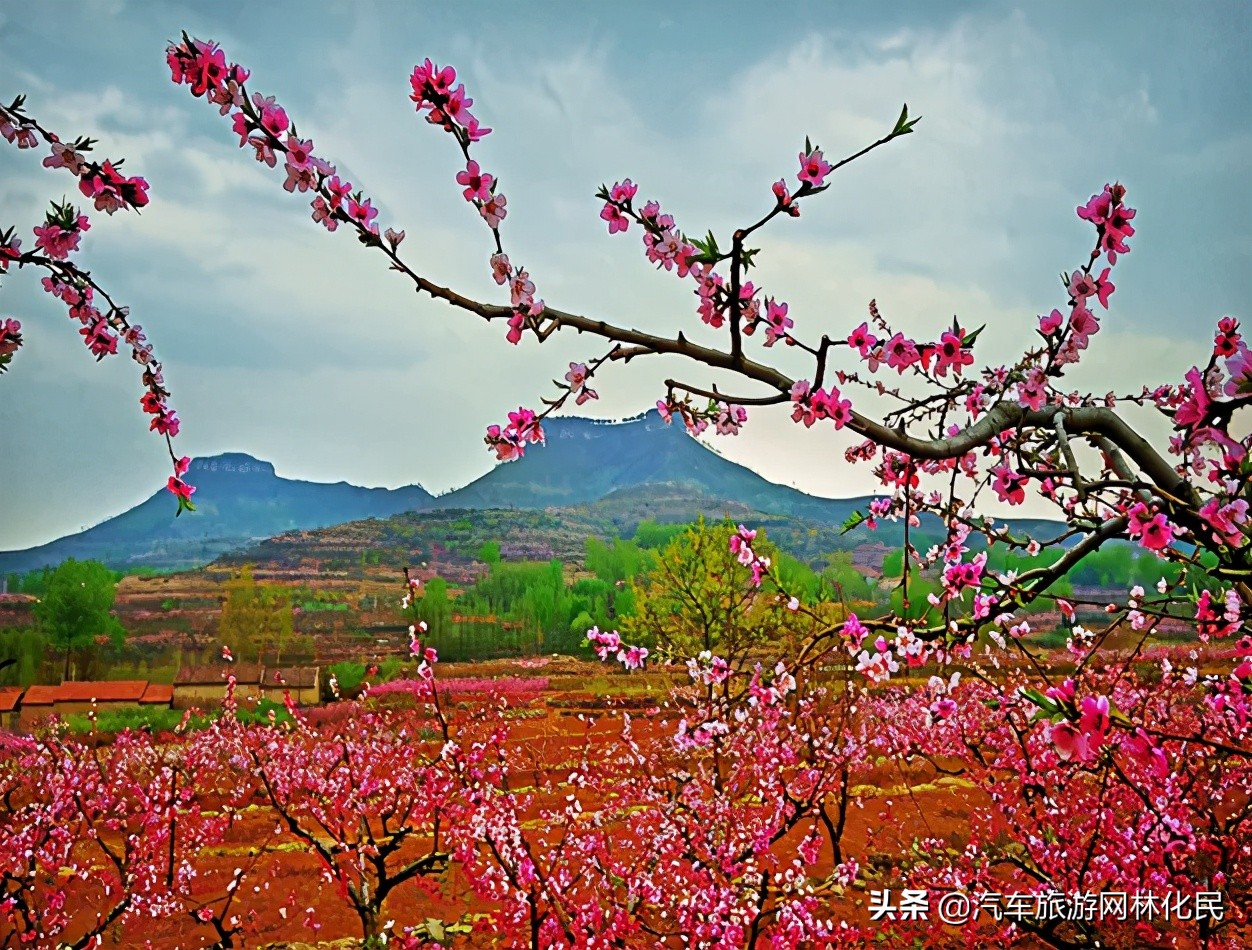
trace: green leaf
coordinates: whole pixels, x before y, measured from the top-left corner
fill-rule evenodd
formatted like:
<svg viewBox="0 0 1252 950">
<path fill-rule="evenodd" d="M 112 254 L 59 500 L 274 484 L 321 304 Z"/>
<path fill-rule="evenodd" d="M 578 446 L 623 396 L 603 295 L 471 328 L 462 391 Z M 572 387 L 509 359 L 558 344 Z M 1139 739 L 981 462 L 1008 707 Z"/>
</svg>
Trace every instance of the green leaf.
<svg viewBox="0 0 1252 950">
<path fill-rule="evenodd" d="M 891 134 L 892 136 L 908 134 L 912 132 L 913 128 L 922 117 L 919 116 L 910 120 L 908 117 L 907 104 L 906 102 L 902 108 L 900 115 Z"/>
<path fill-rule="evenodd" d="M 1022 696 L 1035 705 L 1046 715 L 1049 716 L 1062 712 L 1060 705 L 1054 700 L 1046 696 L 1036 689 L 1030 688 L 1022 688 L 1021 691 Z"/>
<path fill-rule="evenodd" d="M 972 347 L 978 337 L 985 328 L 986 325 L 984 324 L 968 335 L 964 339 L 964 346 L 967 348 Z"/>
<path fill-rule="evenodd" d="M 845 534 L 862 524 L 867 520 L 866 515 L 860 511 L 856 511 L 841 524 L 841 534 Z"/>
<path fill-rule="evenodd" d="M 900 114 L 893 130 L 893 134 L 899 134 L 907 119 L 907 103 L 904 103 Z"/>
</svg>

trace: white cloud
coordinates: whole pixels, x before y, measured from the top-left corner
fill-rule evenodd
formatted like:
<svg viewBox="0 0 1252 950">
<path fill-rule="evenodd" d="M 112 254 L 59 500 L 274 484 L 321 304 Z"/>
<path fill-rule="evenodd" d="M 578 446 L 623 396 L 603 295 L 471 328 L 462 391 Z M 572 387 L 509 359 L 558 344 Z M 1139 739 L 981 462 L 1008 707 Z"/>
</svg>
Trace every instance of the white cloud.
<svg viewBox="0 0 1252 950">
<path fill-rule="evenodd" d="M 790 304 L 800 332 L 842 337 L 863 320 L 870 297 L 905 332 L 932 337 L 957 314 L 967 328 L 986 323 L 979 363 L 1013 359 L 1038 314 L 1064 303 L 1055 273 L 1081 263 L 1092 236 L 1072 208 L 1125 164 L 1138 179 L 1201 189 L 1244 165 L 1247 127 L 1178 147 L 1159 147 L 1178 117 L 1154 100 L 1146 76 L 1121 76 L 1116 63 L 1074 64 L 1064 44 L 1024 14 L 987 13 L 924 26 L 847 27 L 794 42 L 762 40 L 731 70 L 689 81 L 678 62 L 652 72 L 616 32 L 552 28 L 546 56 L 499 40 L 520 24 L 501 13 L 492 36 L 437 29 L 422 12 L 394 25 L 395 9 L 361 5 L 289 31 L 279 45 L 225 17 L 197 13 L 200 25 L 253 67 L 255 87 L 284 101 L 304 134 L 381 208 L 380 221 L 407 229 L 406 258 L 431 279 L 487 300 L 506 299 L 489 277 L 490 236 L 452 181 L 463 160 L 451 139 L 415 115 L 406 78 L 418 54 L 455 59 L 485 124 L 496 128 L 476 154 L 510 197 L 505 243 L 552 305 L 620 323 L 714 342 L 695 316 L 690 284 L 653 271 L 643 258 L 637 230 L 608 238 L 592 196 L 598 184 L 629 176 L 691 232 L 738 227 L 770 208 L 772 181 L 793 176 L 806 132 L 834 159 L 857 150 L 889 129 L 903 101 L 924 118 L 916 133 L 842 170 L 797 221 L 779 220 L 762 233 L 758 283 Z M 160 56 L 94 90 L 74 89 L 17 50 L 17 80 L 40 95 L 41 115 L 66 132 L 100 134 L 102 153 L 122 155 L 153 183 L 153 203 L 143 215 L 101 220 L 88 237 L 89 262 L 151 332 L 184 420 L 183 452 L 252 451 L 294 477 L 451 489 L 490 468 L 481 430 L 519 404 L 534 405 L 569 363 L 603 353 L 603 341 L 561 334 L 543 346 L 508 347 L 501 328 L 422 297 L 344 234 L 327 235 L 309 220 L 307 200 L 281 192 L 282 174 L 257 165 L 212 108 L 169 86 L 149 92 Z M 24 276 L 5 285 L 4 306 L 27 321 L 29 346 L 0 385 L 20 409 L 1 467 L 0 521 L 12 526 L 0 547 L 31 544 L 118 510 L 163 481 L 163 457 L 136 410 L 139 389 L 131 364 L 102 371 L 87 359 L 61 314 Z M 1160 286 L 1195 228 L 1175 228 L 1155 186 L 1127 261 L 1118 270 L 1114 308 L 1075 382 L 1098 389 L 1173 380 L 1202 355 L 1209 303 L 1186 310 Z M 715 443 L 727 456 L 816 494 L 860 494 L 872 489 L 867 472 L 842 463 L 843 439 L 800 430 L 782 412 L 754 421 L 740 438 Z M 672 359 L 610 367 L 598 381 L 600 414 L 621 418 L 653 404 L 666 374 L 707 382 Z M 25 157 L 0 148 L 0 195 L 6 219 L 25 222 L 66 186 Z M 1198 262 L 1192 280 L 1232 298 L 1247 281 Z M 95 473 L 89 491 L 70 490 L 64 475 L 89 456 Z M 730 37 L 714 24 L 690 41 L 693 58 Z M 780 355 L 788 372 L 806 374 L 794 352 Z M 64 420 L 64 431 L 48 436 L 48 418 Z M 66 485 L 51 505 L 47 485 Z"/>
</svg>

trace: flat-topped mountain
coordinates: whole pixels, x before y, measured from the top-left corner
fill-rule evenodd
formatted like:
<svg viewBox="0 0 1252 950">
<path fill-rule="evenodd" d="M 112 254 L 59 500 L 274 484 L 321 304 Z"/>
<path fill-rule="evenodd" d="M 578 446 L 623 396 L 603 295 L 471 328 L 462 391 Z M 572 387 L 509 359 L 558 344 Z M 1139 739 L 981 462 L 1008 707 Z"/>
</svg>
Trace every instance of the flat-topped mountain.
<svg viewBox="0 0 1252 950">
<path fill-rule="evenodd" d="M 230 453 L 193 460 L 187 479 L 198 487 L 193 500 L 197 510 L 176 518 L 172 496 L 163 488 L 135 507 L 82 532 L 27 550 L 0 552 L 0 573 L 21 572 L 59 563 L 68 558 L 100 560 L 119 570 L 147 566 L 160 569 L 201 566 L 232 549 L 288 531 L 321 527 L 369 517 L 383 517 L 428 505 L 433 497 L 418 485 L 395 489 L 357 487 L 343 482 L 328 484 L 284 478 L 276 474 L 273 465 L 245 454 Z"/>
</svg>

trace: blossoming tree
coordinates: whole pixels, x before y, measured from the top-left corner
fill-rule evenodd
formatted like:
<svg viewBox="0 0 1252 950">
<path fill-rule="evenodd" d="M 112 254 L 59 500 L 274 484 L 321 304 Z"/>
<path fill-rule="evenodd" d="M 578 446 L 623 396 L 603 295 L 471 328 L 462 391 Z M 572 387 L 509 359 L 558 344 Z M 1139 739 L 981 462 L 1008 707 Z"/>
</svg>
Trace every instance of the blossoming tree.
<svg viewBox="0 0 1252 950">
<path fill-rule="evenodd" d="M 935 339 L 912 340 L 869 302 L 867 318 L 844 335 L 807 337 L 782 295 L 754 283 L 755 234 L 799 214 L 843 166 L 914 131 L 907 107 L 879 140 L 836 162 L 806 140 L 793 178 L 774 181 L 756 218 L 725 237 L 692 238 L 629 178 L 599 190 L 600 214 L 610 235 L 640 233 L 647 260 L 691 288 L 699 338 L 648 332 L 549 306 L 504 247 L 508 200 L 473 152 L 486 134 L 454 69 L 425 61 L 409 77 L 415 111 L 449 136 L 466 161 L 454 182 L 487 229 L 490 272 L 508 302 L 482 302 L 431 281 L 403 257 L 404 230 L 380 229 L 372 199 L 343 178 L 275 99 L 247 87 L 252 75 L 213 43 L 185 37 L 166 52 L 173 80 L 215 105 L 254 158 L 283 173 L 282 188 L 309 200 L 313 219 L 329 232 L 344 228 L 419 290 L 464 312 L 504 324 L 508 344 L 570 330 L 605 341 L 602 349 L 570 367 L 540 412 L 522 407 L 486 431 L 486 445 L 503 461 L 544 440 L 543 419 L 560 408 L 598 398 L 592 383 L 607 367 L 656 354 L 737 379 L 742 393 L 698 380 L 668 379 L 657 409 L 694 432 L 738 433 L 752 408 L 780 404 L 805 429 L 848 430 L 860 437 L 847 462 L 871 464 L 885 491 L 858 520 L 904 523 L 900 611 L 831 620 L 787 591 L 746 526 L 727 540 L 735 559 L 786 608 L 826 622 L 776 666 L 707 653 L 689 659 L 694 688 L 657 745 L 636 740 L 627 721 L 611 754 L 523 791 L 508 780 L 521 753 L 496 740 L 490 770 L 458 771 L 461 751 L 446 752 L 467 804 L 447 831 L 448 846 L 480 894 L 497 902 L 496 931 L 512 946 L 656 946 L 683 939 L 702 947 L 859 941 L 866 931 L 822 915 L 824 897 L 866 875 L 842 847 L 850 779 L 880 756 L 960 775 L 982 792 L 967 841 L 921 841 L 893 870 L 900 885 L 989 893 L 1013 887 L 1038 899 L 1035 912 L 973 921 L 962 931 L 969 946 L 1031 934 L 1057 947 L 1106 945 L 1109 940 L 1170 939 L 1238 947 L 1249 893 L 1252 640 L 1244 631 L 1252 601 L 1248 511 L 1251 465 L 1242 412 L 1252 400 L 1252 355 L 1232 315 L 1217 320 L 1210 357 L 1169 384 L 1098 396 L 1065 389 L 1065 374 L 1090 348 L 1116 289 L 1111 276 L 1137 230 L 1124 186 L 1109 183 L 1076 208 L 1095 233 L 1091 245 L 1063 275 L 1056 306 L 1036 320 L 1031 346 L 1010 360 L 975 369 L 978 331 L 955 322 Z M 346 883 L 378 846 L 376 812 L 344 784 L 309 794 L 277 757 L 268 764 L 253 756 L 273 804 L 317 838 L 343 827 L 328 873 Z M 1150 593 L 1138 588 L 1094 602 L 1048 594 L 1087 555 L 1111 543 L 1135 544 L 1178 567 Z M 1157 931 L 1078 915 L 1095 888 L 1227 894 L 1228 916 L 1170 916 Z M 1020 506 L 1031 492 L 1055 506 L 1065 525 L 1053 538 L 1024 537 L 977 510 L 981 497 Z M 1023 607 L 1048 598 L 1073 625 L 1063 672 L 1044 665 Z M 1181 617 L 1195 626 L 1194 664 L 1180 671 L 1168 656 L 1142 662 L 1161 623 Z M 8 260 L 51 267 L 58 296 L 56 256 L 78 218 L 54 207 L 43 255 L 22 255 L 11 232 L 0 241 Z M 600 656 L 638 667 L 647 654 L 614 631 L 591 629 L 587 639 Z M 1016 573 L 988 569 L 991 547 L 1057 552 Z M 1162 413 L 1174 434 L 1157 445 L 1127 421 L 1130 406 Z M 25 145 L 42 132 L 17 102 L 4 113 L 6 137 Z M 104 167 L 79 177 L 107 205 L 127 191 Z M 793 378 L 763 352 L 779 344 L 808 356 L 810 372 Z M 925 516 L 943 525 L 942 543 L 919 552 L 909 538 Z M 815 674 L 836 657 L 856 678 L 830 692 Z M 808 874 L 828 847 L 835 867 L 816 887 Z M 1069 914 L 1061 927 L 1040 908 L 1056 892 Z M 629 824 L 649 846 L 631 851 L 613 833 Z M 916 568 L 936 579 L 924 598 L 908 588 Z M 921 687 L 892 683 L 920 669 L 936 673 Z M 1074 621 L 1096 608 L 1106 615 L 1098 630 Z M 1130 654 L 1108 649 L 1115 633 L 1133 638 Z M 407 834 L 424 843 L 431 832 L 425 817 Z M 436 657 L 424 656 L 419 679 L 431 681 Z M 537 808 L 543 821 L 538 838 L 525 828 Z M 399 793 L 377 777 L 380 801 Z M 374 906 L 361 919 L 367 932 L 378 923 Z M 44 134 L 57 160 L 65 147 Z"/>
</svg>

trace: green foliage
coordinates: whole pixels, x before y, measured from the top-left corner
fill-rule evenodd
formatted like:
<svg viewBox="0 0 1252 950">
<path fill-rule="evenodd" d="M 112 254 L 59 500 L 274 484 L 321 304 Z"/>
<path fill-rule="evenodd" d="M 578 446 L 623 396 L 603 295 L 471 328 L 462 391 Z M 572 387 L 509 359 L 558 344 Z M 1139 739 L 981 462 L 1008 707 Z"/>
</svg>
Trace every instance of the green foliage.
<svg viewBox="0 0 1252 950">
<path fill-rule="evenodd" d="M 225 583 L 226 600 L 219 623 L 219 635 L 222 641 L 230 647 L 236 658 L 242 661 L 255 661 L 271 651 L 280 663 L 283 650 L 292 637 L 293 627 L 291 592 L 286 588 L 276 585 L 265 585 L 254 582 L 250 565 L 244 565 L 238 575 Z"/>
<path fill-rule="evenodd" d="M 327 667 L 327 681 L 332 675 L 337 683 L 340 694 L 355 694 L 365 679 L 366 664 L 353 661 L 342 661 L 331 664 Z"/>
<path fill-rule="evenodd" d="M 598 538 L 589 537 L 586 542 L 586 568 L 600 579 L 612 584 L 634 580 L 654 566 L 656 557 L 652 552 L 642 549 L 637 542 L 618 538 L 607 544 Z"/>
<path fill-rule="evenodd" d="M 739 563 L 728 542 L 737 529 L 729 521 L 712 527 L 702 520 L 671 540 L 661 552 L 656 565 L 634 588 L 636 614 L 621 619 L 621 628 L 628 640 L 657 646 L 669 653 L 683 658 L 709 649 L 736 664 L 744 661 L 750 651 L 766 648 L 770 653 L 782 655 L 802 633 L 806 619 L 786 609 L 776 587 L 768 581 L 759 588 L 752 586 L 750 569 Z M 767 557 L 777 565 L 780 554 L 759 530 L 753 546 L 758 556 Z M 795 575 L 799 567 L 789 568 Z"/>
<path fill-rule="evenodd" d="M 94 732 L 116 733 L 124 730 L 157 732 L 172 731 L 181 724 L 184 715 L 182 711 L 160 706 L 138 706 L 140 707 L 103 708 L 95 715 Z M 93 723 L 87 714 L 72 714 L 64 718 L 70 733 L 89 733 L 93 731 Z M 211 716 L 192 716 L 188 723 L 188 729 L 204 729 L 212 720 Z"/>
<path fill-rule="evenodd" d="M 10 573 L 6 575 L 8 592 L 25 594 L 37 597 L 43 597 L 47 590 L 49 584 L 60 568 L 49 566 L 41 569 L 22 573 Z M 115 584 L 121 580 L 124 575 L 118 572 L 112 571 L 102 564 L 100 566 L 107 572 Z M 77 563 L 99 563 L 94 561 Z"/>
<path fill-rule="evenodd" d="M 67 680 L 71 677 L 71 657 L 75 652 L 86 653 L 106 644 L 120 646 L 126 634 L 116 617 L 111 613 L 116 595 L 117 575 L 99 562 L 68 559 L 47 578 L 45 591 L 33 610 L 39 628 L 53 647 L 65 654 L 64 675 Z"/>
<path fill-rule="evenodd" d="M 833 599 L 846 603 L 872 601 L 877 598 L 877 591 L 873 582 L 857 569 L 853 563 L 851 551 L 836 551 L 826 556 L 826 566 L 821 573 L 820 578 L 827 586 Z"/>
<path fill-rule="evenodd" d="M 37 681 L 46 645 L 44 638 L 38 630 L 30 628 L 0 630 L 0 660 L 14 660 L 13 664 L 0 669 L 0 685 L 29 686 Z"/>
<path fill-rule="evenodd" d="M 255 704 L 241 702 L 236 710 L 236 718 L 242 723 L 250 725 L 271 723 L 270 714 L 273 713 L 273 724 L 280 725 L 290 722 L 292 717 L 288 712 L 284 704 L 267 699 L 262 699 Z"/>
<path fill-rule="evenodd" d="M 689 526 L 685 524 L 661 524 L 649 519 L 645 519 L 638 524 L 633 539 L 638 546 L 642 548 L 656 550 L 665 546 L 677 536 L 687 530 Z"/>
<path fill-rule="evenodd" d="M 491 540 L 482 544 L 478 552 L 478 558 L 485 563 L 492 565 L 499 563 L 501 558 L 501 546 L 499 541 Z"/>
</svg>

